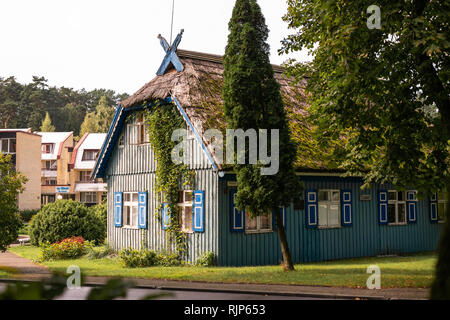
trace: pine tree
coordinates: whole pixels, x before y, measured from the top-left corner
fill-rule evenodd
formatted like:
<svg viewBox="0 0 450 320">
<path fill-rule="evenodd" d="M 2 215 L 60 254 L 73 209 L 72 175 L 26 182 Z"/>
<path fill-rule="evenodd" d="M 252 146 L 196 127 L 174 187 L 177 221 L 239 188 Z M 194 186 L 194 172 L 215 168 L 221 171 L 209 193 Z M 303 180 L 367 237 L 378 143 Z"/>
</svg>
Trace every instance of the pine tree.
<svg viewBox="0 0 450 320">
<path fill-rule="evenodd" d="M 50 116 L 48 112 L 46 112 L 46 114 L 45 119 L 44 119 L 40 128 L 41 130 L 41 132 L 53 132 L 55 131 L 55 127 L 52 125 Z"/>
<path fill-rule="evenodd" d="M 280 211 L 280 206 L 287 206 L 293 198 L 298 197 L 303 190 L 303 186 L 295 174 L 294 163 L 296 156 L 296 148 L 291 139 L 279 85 L 274 76 L 274 72 L 269 59 L 269 45 L 266 43 L 269 31 L 259 6 L 255 0 L 237 0 L 233 12 L 229 25 L 230 32 L 224 58 L 224 84 L 223 88 L 224 110 L 229 128 L 246 130 L 251 129 L 279 129 L 279 172 L 275 175 L 261 175 L 261 165 L 233 165 L 237 175 L 238 188 L 236 204 L 241 210 L 245 208 L 246 212 L 252 217 L 266 214 L 270 212 L 274 214 L 283 257 L 285 270 L 294 270 Z M 248 144 L 245 150 L 248 156 Z"/>
<path fill-rule="evenodd" d="M 95 111 L 96 112 L 91 112 L 87 113 L 82 124 L 80 128 L 80 138 L 86 133 L 103 133 L 108 132 L 109 128 L 114 116 L 114 108 L 108 105 L 106 96 L 102 96 L 100 99 Z"/>
</svg>

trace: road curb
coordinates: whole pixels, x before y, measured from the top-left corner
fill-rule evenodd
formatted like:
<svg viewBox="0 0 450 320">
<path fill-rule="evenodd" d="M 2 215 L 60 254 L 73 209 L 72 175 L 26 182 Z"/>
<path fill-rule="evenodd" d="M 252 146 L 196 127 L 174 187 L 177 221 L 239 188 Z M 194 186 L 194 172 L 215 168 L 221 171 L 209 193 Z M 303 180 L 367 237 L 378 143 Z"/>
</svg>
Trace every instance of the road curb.
<svg viewBox="0 0 450 320">
<path fill-rule="evenodd" d="M 133 288 L 142 289 L 147 289 L 171 291 L 187 291 L 204 292 L 225 293 L 244 294 L 265 295 L 269 295 L 293 297 L 308 297 L 312 298 L 335 299 L 368 300 L 425 300 L 421 298 L 397 298 L 382 296 L 360 295 L 339 294 L 335 294 L 312 292 L 282 292 L 270 290 L 256 290 L 242 289 L 210 288 L 202 288 L 186 286 L 170 286 L 146 284 L 139 284 L 138 279 L 128 278 L 123 278 L 123 280 L 132 281 L 136 284 Z M 0 279 L 0 283 L 12 283 L 20 281 L 26 283 L 30 283 L 39 281 L 43 278 L 29 279 L 22 279 L 18 278 L 12 279 Z M 92 287 L 103 285 L 105 278 L 99 278 L 100 281 L 96 281 L 90 277 L 84 282 L 83 286 Z"/>
</svg>

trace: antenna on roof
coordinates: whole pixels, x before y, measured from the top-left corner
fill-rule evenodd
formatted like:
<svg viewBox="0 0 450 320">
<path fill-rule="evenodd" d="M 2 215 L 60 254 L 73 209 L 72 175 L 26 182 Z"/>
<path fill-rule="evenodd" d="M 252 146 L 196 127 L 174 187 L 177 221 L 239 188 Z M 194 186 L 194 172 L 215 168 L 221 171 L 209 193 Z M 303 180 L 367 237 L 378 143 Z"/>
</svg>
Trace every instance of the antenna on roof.
<svg viewBox="0 0 450 320">
<path fill-rule="evenodd" d="M 174 6 L 175 0 L 173 0 L 172 7 L 172 12 L 171 27 L 170 39 L 170 43 L 172 43 L 173 26 L 174 16 Z"/>
</svg>

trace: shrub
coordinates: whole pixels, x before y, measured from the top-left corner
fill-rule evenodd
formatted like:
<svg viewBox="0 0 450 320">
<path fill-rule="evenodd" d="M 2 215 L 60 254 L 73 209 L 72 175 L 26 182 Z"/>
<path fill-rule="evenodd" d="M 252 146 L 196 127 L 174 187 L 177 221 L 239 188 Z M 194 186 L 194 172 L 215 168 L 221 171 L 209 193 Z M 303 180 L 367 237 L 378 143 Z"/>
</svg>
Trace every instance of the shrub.
<svg viewBox="0 0 450 320">
<path fill-rule="evenodd" d="M 149 250 L 122 249 L 119 253 L 119 258 L 122 263 L 125 267 L 132 268 L 138 268 L 154 266 L 156 261 L 156 257 L 157 255 L 155 251 Z"/>
<path fill-rule="evenodd" d="M 105 201 L 104 203 L 98 204 L 89 208 L 89 209 L 96 217 L 100 219 L 101 222 L 103 227 L 104 235 L 103 237 L 106 239 L 107 235 L 107 204 Z"/>
<path fill-rule="evenodd" d="M 181 261 L 178 254 L 177 253 L 163 252 L 162 252 L 157 254 L 156 259 L 156 265 L 167 267 L 173 266 L 177 266 L 181 265 Z"/>
<path fill-rule="evenodd" d="M 40 211 L 38 210 L 21 210 L 19 213 L 21 218 L 24 223 L 28 223 L 32 218 L 35 215 Z"/>
<path fill-rule="evenodd" d="M 94 214 L 84 205 L 78 202 L 71 200 L 59 200 L 55 202 L 46 205 L 30 220 L 30 240 L 33 245 L 38 245 L 42 243 L 53 243 L 75 236 L 80 236 L 89 241 L 92 241 L 98 244 L 104 242 L 104 228 L 102 223 L 98 217 Z"/>
<path fill-rule="evenodd" d="M 44 243 L 41 247 L 41 257 L 43 261 L 53 260 L 72 259 L 76 259 L 88 253 L 92 246 L 92 245 L 89 241 L 85 241 L 82 237 L 70 237 L 72 238 L 65 239 L 60 242 L 55 243 L 50 245 Z"/>
<path fill-rule="evenodd" d="M 99 248 L 92 248 L 88 254 L 86 256 L 87 258 L 92 260 L 95 259 L 101 259 L 107 257 L 113 257 L 117 255 L 117 251 L 111 247 L 107 244 L 103 247 Z"/>
<path fill-rule="evenodd" d="M 198 257 L 195 263 L 196 266 L 200 266 L 207 267 L 216 265 L 216 256 L 214 252 L 212 251 L 207 251 Z"/>
</svg>

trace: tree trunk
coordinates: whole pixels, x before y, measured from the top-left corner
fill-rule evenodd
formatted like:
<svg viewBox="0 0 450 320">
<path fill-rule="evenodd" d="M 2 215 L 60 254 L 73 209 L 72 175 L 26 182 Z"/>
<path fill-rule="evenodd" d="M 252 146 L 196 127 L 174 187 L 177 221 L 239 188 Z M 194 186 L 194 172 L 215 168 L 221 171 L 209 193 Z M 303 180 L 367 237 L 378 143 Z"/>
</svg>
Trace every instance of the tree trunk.
<svg viewBox="0 0 450 320">
<path fill-rule="evenodd" d="M 283 267 L 285 271 L 291 271 L 295 270 L 294 267 L 291 256 L 288 243 L 285 229 L 283 223 L 281 214 L 279 208 L 276 209 L 272 211 L 275 212 L 275 218 L 278 236 L 279 237 L 281 249 L 283 257 Z"/>
<path fill-rule="evenodd" d="M 446 300 L 450 299 L 450 206 L 447 205 L 446 220 L 443 232 L 440 239 L 438 250 L 438 259 L 435 271 L 435 278 L 432 285 L 431 291 L 430 298 L 436 300 Z M 450 197 L 450 181 L 447 181 L 447 196 Z"/>
</svg>

